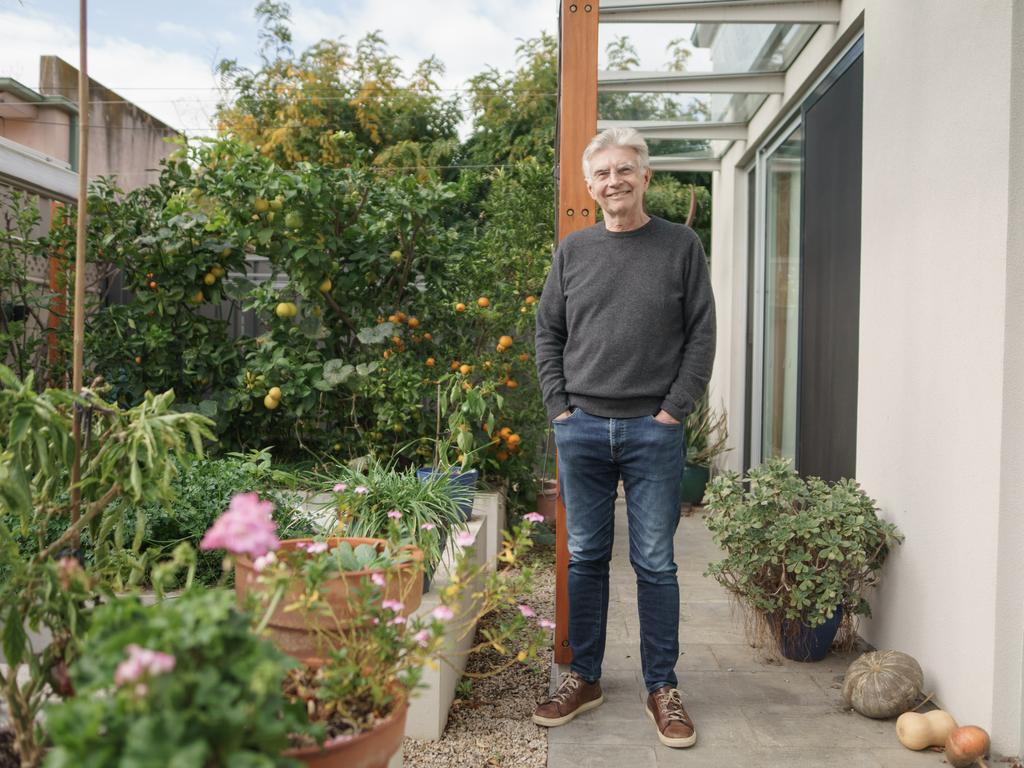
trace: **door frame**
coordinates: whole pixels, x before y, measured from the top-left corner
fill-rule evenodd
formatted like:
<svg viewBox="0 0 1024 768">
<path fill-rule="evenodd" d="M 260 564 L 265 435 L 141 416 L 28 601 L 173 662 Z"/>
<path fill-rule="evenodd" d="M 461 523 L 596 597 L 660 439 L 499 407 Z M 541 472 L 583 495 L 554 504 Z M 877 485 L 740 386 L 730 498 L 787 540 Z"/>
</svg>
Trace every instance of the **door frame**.
<svg viewBox="0 0 1024 768">
<path fill-rule="evenodd" d="M 750 351 L 747 362 L 749 372 L 745 402 L 747 417 L 743 455 L 749 468 L 762 464 L 764 369 L 764 310 L 767 184 L 766 160 L 803 122 L 804 113 L 825 94 L 828 90 L 864 52 L 864 36 L 862 31 L 834 58 L 834 62 L 814 82 L 806 96 L 788 110 L 779 126 L 758 148 L 752 161 L 744 170 L 747 174 L 754 173 L 753 259 L 751 263 L 752 273 L 747 275 L 747 281 L 753 283 L 752 301 L 748 306 L 748 311 L 753 313 L 750 328 L 751 337 L 745 345 Z M 801 215 L 800 254 L 801 285 L 802 281 L 804 243 L 803 219 Z M 803 312 L 798 311 L 798 340 L 802 331 Z M 799 341 L 797 343 L 798 368 L 797 393 L 798 401 L 801 384 L 799 376 Z M 800 432 L 799 412 L 797 408 L 795 429 L 798 437 Z M 801 214 L 803 210 L 803 185 L 801 185 Z M 799 441 L 797 437 L 795 451 L 798 451 Z M 802 148 L 801 163 L 805 160 Z"/>
</svg>

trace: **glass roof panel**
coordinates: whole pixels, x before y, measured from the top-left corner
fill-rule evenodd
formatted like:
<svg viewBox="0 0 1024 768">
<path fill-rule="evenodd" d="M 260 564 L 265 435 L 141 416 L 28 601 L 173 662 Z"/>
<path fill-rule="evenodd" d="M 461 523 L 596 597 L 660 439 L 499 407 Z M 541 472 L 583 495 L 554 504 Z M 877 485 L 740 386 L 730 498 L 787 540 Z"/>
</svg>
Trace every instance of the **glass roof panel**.
<svg viewBox="0 0 1024 768">
<path fill-rule="evenodd" d="M 817 29 L 814 24 L 746 24 L 602 23 L 599 27 L 599 70 L 692 74 L 726 74 L 785 71 Z M 747 122 L 764 102 L 766 95 L 757 93 L 655 93 L 598 91 L 598 120 L 671 120 L 687 122 Z M 729 146 L 729 141 L 702 142 L 662 140 L 662 145 L 714 147 L 723 150 Z"/>
</svg>

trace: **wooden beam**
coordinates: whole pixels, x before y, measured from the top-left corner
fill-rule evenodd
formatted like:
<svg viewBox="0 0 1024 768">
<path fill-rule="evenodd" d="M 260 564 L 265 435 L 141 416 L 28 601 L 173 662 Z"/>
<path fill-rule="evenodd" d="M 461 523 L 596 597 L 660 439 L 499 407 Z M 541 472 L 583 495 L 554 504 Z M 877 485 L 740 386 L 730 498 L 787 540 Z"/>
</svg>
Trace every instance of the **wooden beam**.
<svg viewBox="0 0 1024 768">
<path fill-rule="evenodd" d="M 636 129 L 647 139 L 737 140 L 746 140 L 748 131 L 746 123 L 730 122 L 691 122 L 656 120 L 598 120 L 598 131 L 613 127 L 631 127 Z"/>
<path fill-rule="evenodd" d="M 572 232 L 596 223 L 595 204 L 587 191 L 581 164 L 583 150 L 597 131 L 598 1 L 561 0 L 560 15 L 560 33 L 557 148 L 558 210 L 556 238 L 561 239 Z M 556 625 L 554 635 L 554 661 L 559 664 L 568 664 L 572 658 L 568 637 L 568 566 L 569 558 L 565 509 L 559 489 L 556 523 Z"/>
<path fill-rule="evenodd" d="M 598 90 L 602 92 L 635 92 L 700 93 L 752 93 L 767 94 L 784 92 L 785 72 L 760 72 L 717 74 L 713 73 L 693 74 L 641 71 L 601 71 L 598 77 Z"/>
<path fill-rule="evenodd" d="M 840 17 L 840 0 L 716 0 L 705 2 L 654 2 L 642 0 L 602 0 L 601 5 L 600 20 L 604 23 L 688 23 L 711 24 L 719 23 L 838 24 Z"/>
</svg>

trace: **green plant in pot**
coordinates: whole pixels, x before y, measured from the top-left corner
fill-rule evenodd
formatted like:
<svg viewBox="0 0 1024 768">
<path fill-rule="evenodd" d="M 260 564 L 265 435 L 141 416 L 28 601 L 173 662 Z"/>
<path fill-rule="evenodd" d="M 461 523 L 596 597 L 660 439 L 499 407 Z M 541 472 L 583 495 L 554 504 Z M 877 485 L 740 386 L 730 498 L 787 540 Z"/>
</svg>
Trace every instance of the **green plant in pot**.
<svg viewBox="0 0 1024 768">
<path fill-rule="evenodd" d="M 530 586 L 530 569 L 493 570 L 468 555 L 466 540 L 442 600 L 432 611 L 409 615 L 400 601 L 384 597 L 387 584 L 400 562 L 356 547 L 339 555 L 367 572 L 347 596 L 347 621 L 338 622 L 338 643 L 321 657 L 291 660 L 259 635 L 296 580 L 302 585 L 292 604 L 323 616 L 325 626 L 333 616 L 333 605 L 323 597 L 330 572 L 331 549 L 308 544 L 306 559 L 283 552 L 268 505 L 253 494 L 239 494 L 204 537 L 204 548 L 226 550 L 228 563 L 241 557 L 252 558 L 265 588 L 242 609 L 226 591 L 188 589 L 181 598 L 144 606 L 135 598 L 118 598 L 101 608 L 72 676 L 83 694 L 51 710 L 55 745 L 49 766 L 168 765 L 279 767 L 287 766 L 383 768 L 402 742 L 407 702 L 421 681 L 423 667 L 442 655 L 448 623 L 468 633 L 486 613 L 504 609 L 508 616 L 490 630 L 485 646 L 498 649 L 510 664 L 535 658 L 551 624 L 524 605 L 508 610 Z M 500 558 L 514 564 L 531 544 L 530 518 L 506 535 Z"/>
<path fill-rule="evenodd" d="M 710 473 L 711 464 L 717 456 L 729 450 L 726 445 L 728 439 L 727 416 L 724 409 L 719 413 L 710 407 L 707 392 L 697 402 L 695 408 L 688 416 L 685 422 L 686 458 L 680 489 L 681 501 L 692 504 L 698 504 L 703 500 Z"/>
<path fill-rule="evenodd" d="M 467 522 L 460 506 L 468 492 L 453 481 L 447 472 L 439 472 L 425 478 L 419 477 L 414 469 L 399 470 L 393 462 L 384 462 L 371 457 L 362 469 L 343 468 L 340 472 L 340 481 L 332 487 L 337 495 L 339 530 L 345 536 L 381 538 L 397 543 L 411 543 L 423 550 L 425 574 L 429 580 L 441 559 L 447 542 L 451 541 L 457 532 L 466 530 Z"/>
<path fill-rule="evenodd" d="M 871 616 L 865 593 L 878 582 L 879 572 L 890 550 L 903 539 L 893 524 L 879 518 L 875 502 L 851 479 L 828 483 L 816 477 L 800 478 L 787 458 L 774 458 L 751 470 L 745 481 L 733 472 L 725 472 L 710 482 L 706 495 L 706 524 L 726 554 L 725 558 L 709 565 L 707 571 L 746 607 L 751 639 L 798 660 L 815 660 L 826 653 L 833 638 L 821 638 L 813 647 L 807 632 L 831 624 L 839 634 L 841 644 L 848 646 L 855 642 L 855 616 Z"/>
</svg>

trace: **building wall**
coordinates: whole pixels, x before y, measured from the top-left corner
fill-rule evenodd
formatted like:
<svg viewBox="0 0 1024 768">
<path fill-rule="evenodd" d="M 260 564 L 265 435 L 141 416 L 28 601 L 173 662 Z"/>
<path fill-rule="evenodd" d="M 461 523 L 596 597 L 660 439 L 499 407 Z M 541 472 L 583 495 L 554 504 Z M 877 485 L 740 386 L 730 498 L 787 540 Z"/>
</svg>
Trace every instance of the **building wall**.
<svg viewBox="0 0 1024 768">
<path fill-rule="evenodd" d="M 1009 0 L 981 0 L 970 5 L 931 0 L 925 13 L 917 3 L 867 0 L 843 3 L 841 25 L 820 29 L 788 72 L 786 94 L 769 99 L 751 122 L 748 142 L 733 145 L 718 176 L 734 175 L 777 126 L 780 114 L 801 101 L 804 89 L 834 58 L 863 22 L 865 71 L 857 479 L 907 537 L 885 566 L 881 586 L 871 598 L 874 619 L 862 623 L 861 632 L 872 645 L 911 652 L 924 668 L 927 690 L 961 722 L 989 728 L 996 752 L 1022 754 L 1022 670 L 1024 638 L 1024 474 L 1024 258 L 1024 10 Z M 743 184 L 727 185 L 716 185 L 713 276 L 720 315 L 733 318 L 716 367 L 711 397 L 729 401 L 733 452 L 725 462 L 734 469 L 741 464 L 745 326 L 738 319 L 746 299 L 747 240 L 734 234 L 745 228 L 746 202 L 739 193 Z"/>
<path fill-rule="evenodd" d="M 66 163 L 70 160 L 71 117 L 66 110 L 44 105 L 31 105 L 11 93 L 3 93 L 0 98 L 5 103 L 23 104 L 35 115 L 31 118 L 0 117 L 0 136 Z"/>
<path fill-rule="evenodd" d="M 177 148 L 163 139 L 179 136 L 177 132 L 116 93 L 90 78 L 89 85 L 90 104 L 89 119 L 88 167 L 90 177 L 105 175 L 117 175 L 120 187 L 126 191 L 155 182 L 159 176 L 159 161 Z M 40 93 L 48 95 L 62 95 L 74 102 L 78 102 L 78 69 L 55 56 L 42 56 L 40 62 Z"/>
</svg>

